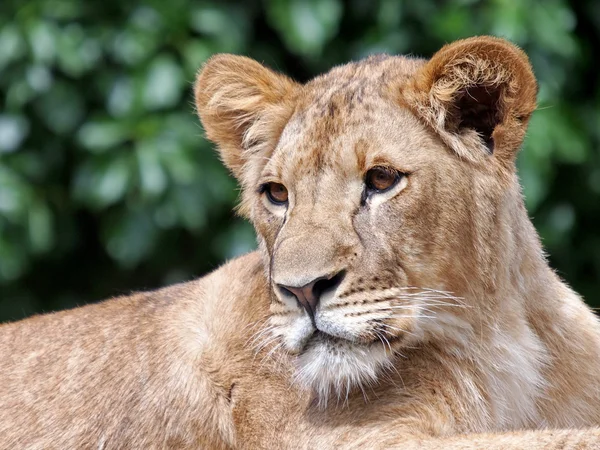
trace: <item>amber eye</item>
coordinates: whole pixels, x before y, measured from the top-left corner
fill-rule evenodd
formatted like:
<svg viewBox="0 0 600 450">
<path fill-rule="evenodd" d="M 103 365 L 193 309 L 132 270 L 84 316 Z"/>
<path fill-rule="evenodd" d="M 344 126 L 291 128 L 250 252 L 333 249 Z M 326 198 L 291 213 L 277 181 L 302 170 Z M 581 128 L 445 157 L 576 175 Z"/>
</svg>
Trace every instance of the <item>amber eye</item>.
<svg viewBox="0 0 600 450">
<path fill-rule="evenodd" d="M 391 168 L 378 166 L 373 168 L 368 171 L 365 178 L 365 182 L 367 189 L 375 193 L 379 193 L 387 191 L 396 185 L 402 176 L 399 172 Z"/>
<path fill-rule="evenodd" d="M 286 188 L 283 184 L 271 182 L 264 185 L 264 190 L 266 193 L 269 200 L 273 203 L 277 205 L 281 205 L 287 203 L 288 199 L 288 192 Z"/>
</svg>

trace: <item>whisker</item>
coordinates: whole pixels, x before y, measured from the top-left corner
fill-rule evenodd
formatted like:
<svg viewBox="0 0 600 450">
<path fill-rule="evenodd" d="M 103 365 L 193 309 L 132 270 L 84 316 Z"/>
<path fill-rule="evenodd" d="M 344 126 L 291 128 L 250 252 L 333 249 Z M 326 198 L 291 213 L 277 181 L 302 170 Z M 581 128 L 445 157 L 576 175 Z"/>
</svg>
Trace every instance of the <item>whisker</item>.
<svg viewBox="0 0 600 450">
<path fill-rule="evenodd" d="M 380 323 L 377 325 L 381 326 L 385 327 L 385 328 L 403 333 L 410 335 L 414 337 L 416 337 L 418 336 L 414 333 L 402 328 L 394 327 L 388 324 L 384 323 Z M 386 330 L 382 330 L 384 331 L 389 333 L 390 332 Z"/>
<path fill-rule="evenodd" d="M 390 317 L 397 319 L 418 319 L 422 318 L 435 319 L 435 315 L 420 314 L 408 315 L 400 315 L 394 314 Z M 393 308 L 389 308 L 393 314 Z"/>
<path fill-rule="evenodd" d="M 423 317 L 430 319 L 435 319 L 435 314 L 431 311 L 427 311 L 433 314 L 432 315 L 415 313 L 416 314 L 405 314 L 403 315 L 395 314 L 391 317 L 393 317 L 397 319 L 417 319 Z M 394 306 L 390 306 L 386 308 L 382 308 L 376 312 L 385 311 L 389 311 L 395 313 L 396 307 Z"/>
<path fill-rule="evenodd" d="M 416 290 L 434 292 L 439 293 L 445 295 L 452 295 L 452 292 L 448 291 L 439 290 L 425 287 L 411 286 L 400 286 L 402 287 L 398 287 L 398 289 L 412 290 Z"/>
<path fill-rule="evenodd" d="M 404 290 L 417 290 L 422 292 L 409 293 L 405 295 L 417 296 L 432 293 L 437 294 L 445 299 L 450 299 L 462 304 L 468 307 L 464 302 L 464 298 L 456 296 L 451 292 L 434 289 L 423 287 L 419 287 L 408 286 L 404 287 L 398 287 L 395 289 Z"/>
<path fill-rule="evenodd" d="M 263 357 L 259 366 L 259 370 L 264 366 L 265 362 L 269 360 L 273 354 L 275 352 L 283 346 L 283 342 L 281 342 L 276 345 Z"/>
<path fill-rule="evenodd" d="M 358 386 L 362 393 L 364 399 L 365 405 L 369 401 L 365 391 L 363 387 L 362 383 L 358 383 Z"/>
<path fill-rule="evenodd" d="M 253 323 L 250 327 L 247 327 L 243 330 L 244 332 L 249 331 L 253 331 L 250 335 L 246 341 L 245 344 L 246 346 L 250 344 L 255 338 L 256 336 L 261 334 L 263 332 L 264 328 L 261 328 L 257 330 L 254 331 L 254 330 L 257 326 L 264 325 L 265 322 L 255 322 L 257 323 Z M 268 327 L 264 327 L 266 328 L 270 328 Z"/>
<path fill-rule="evenodd" d="M 447 306 L 460 307 L 464 308 L 468 306 L 461 304 L 453 303 L 449 301 L 447 301 L 441 298 L 422 296 L 418 297 L 413 297 L 418 301 L 424 301 L 429 302 L 432 304 L 442 305 Z"/>
<path fill-rule="evenodd" d="M 387 367 L 391 369 L 396 373 L 402 384 L 402 388 L 406 390 L 406 386 L 402 377 L 400 373 L 394 364 L 391 364 Z M 393 385 L 399 388 L 400 388 L 395 382 L 393 378 L 390 375 L 388 379 L 393 383 Z M 405 356 L 397 351 L 398 356 L 399 355 L 405 358 Z"/>
<path fill-rule="evenodd" d="M 419 292 L 417 293 L 402 293 L 401 295 L 406 297 L 410 297 L 429 298 L 442 300 L 453 301 L 453 302 L 460 299 L 458 297 L 446 296 L 433 293 L 434 294 L 427 292 Z"/>
<path fill-rule="evenodd" d="M 265 337 L 261 342 L 257 343 L 256 348 L 255 346 L 257 353 L 279 337 L 279 335 L 273 333 Z"/>
<path fill-rule="evenodd" d="M 254 346 L 257 342 L 258 341 L 264 337 L 264 335 L 269 333 L 275 330 L 276 326 L 271 325 L 269 326 L 268 326 L 263 329 L 259 330 L 252 336 L 247 340 L 246 345 L 249 346 Z"/>
<path fill-rule="evenodd" d="M 257 354 L 259 353 L 265 348 L 269 345 L 276 341 L 280 336 L 275 334 L 270 336 L 260 343 L 255 349 L 255 353 Z"/>
<path fill-rule="evenodd" d="M 390 344 L 388 340 L 380 333 L 376 330 L 372 330 L 371 334 L 374 334 L 381 342 L 384 348 L 384 352 L 385 351 L 386 343 L 386 341 L 389 348 L 391 354 L 391 352 L 392 352 Z M 385 343 L 384 341 L 385 339 Z"/>
<path fill-rule="evenodd" d="M 267 321 L 263 319 L 264 320 L 261 320 L 253 322 L 249 322 L 242 330 L 244 332 L 249 331 L 256 327 L 265 323 Z"/>
<path fill-rule="evenodd" d="M 447 306 L 460 307 L 465 307 L 465 305 L 450 302 L 443 299 L 430 297 L 420 296 L 416 296 L 409 299 L 408 299 L 404 297 L 399 297 L 397 298 L 402 299 L 410 301 L 422 301 L 429 302 L 432 304 Z"/>
<path fill-rule="evenodd" d="M 393 353 L 390 342 L 389 341 L 385 336 L 385 335 L 382 334 L 383 341 L 384 340 L 387 344 L 391 355 L 392 352 Z M 380 334 L 382 333 L 377 333 Z"/>
<path fill-rule="evenodd" d="M 394 327 L 388 324 L 381 322 L 382 323 L 377 323 L 377 327 L 384 327 L 397 331 L 403 332 L 406 330 L 396 327 Z"/>
</svg>

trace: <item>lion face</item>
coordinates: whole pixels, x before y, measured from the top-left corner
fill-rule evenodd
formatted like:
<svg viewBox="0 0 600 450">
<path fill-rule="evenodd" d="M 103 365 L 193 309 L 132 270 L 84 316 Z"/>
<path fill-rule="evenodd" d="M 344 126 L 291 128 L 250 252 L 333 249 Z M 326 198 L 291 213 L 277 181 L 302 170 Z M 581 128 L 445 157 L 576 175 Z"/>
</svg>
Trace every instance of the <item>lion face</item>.
<svg viewBox="0 0 600 450">
<path fill-rule="evenodd" d="M 465 40 L 443 48 L 430 62 L 400 57 L 377 57 L 340 67 L 302 86 L 243 57 L 223 56 L 212 59 L 199 74 L 196 90 L 198 110 L 209 137 L 220 145 L 222 157 L 243 185 L 242 211 L 253 221 L 264 253 L 272 295 L 268 340 L 274 341 L 297 359 L 297 380 L 316 391 L 321 399 L 376 380 L 381 372 L 392 365 L 403 346 L 409 346 L 468 325 L 468 308 L 463 299 L 472 290 L 494 288 L 495 264 L 501 261 L 502 251 L 495 234 L 504 232 L 497 221 L 506 212 L 506 198 L 519 193 L 514 174 L 514 158 L 535 101 L 535 83 L 525 56 L 512 45 L 494 38 L 479 38 L 465 46 Z M 503 60 L 496 55 L 500 50 L 508 54 Z"/>
<path fill-rule="evenodd" d="M 397 347 L 412 341 L 423 321 L 430 320 L 434 311 L 445 305 L 458 306 L 453 295 L 463 280 L 456 278 L 463 264 L 455 255 L 468 236 L 466 223 L 455 223 L 466 216 L 465 203 L 445 204 L 434 201 L 436 197 L 447 198 L 453 194 L 460 200 L 464 182 L 464 169 L 412 114 L 379 97 L 371 96 L 368 105 L 339 104 L 337 117 L 322 117 L 320 108 L 311 104 L 306 111 L 299 111 L 290 119 L 272 156 L 265 165 L 257 182 L 252 207 L 253 221 L 268 255 L 273 294 L 271 324 L 287 350 L 299 356 L 300 378 L 312 386 L 329 386 L 364 377 L 374 379 L 382 365 L 388 364 Z M 326 121 L 337 121 L 325 143 L 313 138 Z M 276 196 L 283 186 L 287 200 L 278 201 Z M 445 230 L 445 236 L 439 236 L 439 229 Z"/>
</svg>

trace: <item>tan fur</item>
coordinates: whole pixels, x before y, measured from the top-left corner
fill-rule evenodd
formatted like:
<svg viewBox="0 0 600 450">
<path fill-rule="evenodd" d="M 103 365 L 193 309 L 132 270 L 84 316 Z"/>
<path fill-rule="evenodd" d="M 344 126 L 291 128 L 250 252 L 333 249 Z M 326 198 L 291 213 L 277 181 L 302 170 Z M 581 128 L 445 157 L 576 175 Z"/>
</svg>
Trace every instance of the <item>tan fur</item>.
<svg viewBox="0 0 600 450">
<path fill-rule="evenodd" d="M 70 311 L 36 317 L 0 327 L 0 343 L 6 352 L 0 363 L 0 448 L 338 448 L 467 449 L 600 448 L 600 327 L 594 314 L 550 269 L 522 201 L 514 161 L 535 104 L 536 83 L 525 55 L 509 42 L 483 36 L 449 44 L 429 60 L 380 56 L 338 67 L 302 86 L 244 57 L 217 55 L 200 71 L 195 91 L 199 114 L 208 136 L 218 144 L 222 158 L 243 185 L 242 211 L 255 224 L 261 250 L 235 260 L 200 280 Z M 345 271 L 340 286 L 324 293 L 312 323 L 305 311 L 276 285 L 294 286 Z M 364 197 L 364 174 L 377 164 L 394 168 L 408 175 L 391 191 Z M 271 205 L 259 185 L 269 182 L 283 183 L 290 193 L 288 206 Z M 314 334 L 314 324 L 337 340 Z"/>
</svg>

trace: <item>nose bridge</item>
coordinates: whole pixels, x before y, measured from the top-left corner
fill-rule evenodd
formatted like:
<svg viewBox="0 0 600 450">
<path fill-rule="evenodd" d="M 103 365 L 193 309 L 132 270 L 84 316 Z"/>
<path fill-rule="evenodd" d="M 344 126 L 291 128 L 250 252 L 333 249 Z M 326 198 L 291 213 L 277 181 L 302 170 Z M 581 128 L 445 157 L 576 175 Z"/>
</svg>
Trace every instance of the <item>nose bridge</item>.
<svg viewBox="0 0 600 450">
<path fill-rule="evenodd" d="M 289 235 L 284 237 L 276 247 L 273 262 L 274 275 L 279 283 L 294 285 L 303 285 L 318 277 L 326 275 L 336 270 L 339 264 L 339 259 L 338 255 L 340 247 L 334 235 L 324 228 L 311 226 L 309 230 L 304 230 L 294 233 L 294 229 L 289 229 Z"/>
<path fill-rule="evenodd" d="M 334 274 L 346 268 L 348 256 L 352 253 L 352 232 L 345 229 L 341 224 L 327 223 L 327 218 L 323 216 L 315 217 L 318 209 L 313 207 L 309 209 L 305 207 L 298 210 L 291 214 L 276 244 L 273 259 L 273 274 L 277 283 L 300 286 L 306 284 L 319 277 L 326 277 Z"/>
</svg>

